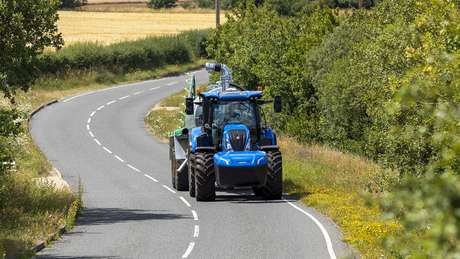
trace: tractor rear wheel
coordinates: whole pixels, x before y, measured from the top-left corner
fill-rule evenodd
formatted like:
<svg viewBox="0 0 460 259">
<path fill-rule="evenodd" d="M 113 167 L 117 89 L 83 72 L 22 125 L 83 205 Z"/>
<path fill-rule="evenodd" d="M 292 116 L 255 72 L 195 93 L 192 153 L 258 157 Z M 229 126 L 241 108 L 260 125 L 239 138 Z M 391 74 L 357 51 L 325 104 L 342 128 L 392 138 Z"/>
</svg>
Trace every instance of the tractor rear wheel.
<svg viewBox="0 0 460 259">
<path fill-rule="evenodd" d="M 269 200 L 281 199 L 282 195 L 283 188 L 282 184 L 282 156 L 280 151 L 269 151 L 267 153 L 268 165 L 268 169 L 266 183 L 260 190 L 260 193 L 263 198 Z"/>
<path fill-rule="evenodd" d="M 197 153 L 195 156 L 195 191 L 197 201 L 214 201 L 216 196 L 215 191 L 216 193 L 215 186 L 215 173 L 213 155 L 212 153 Z"/>
<path fill-rule="evenodd" d="M 189 193 L 190 197 L 195 197 L 195 165 L 194 156 L 193 154 L 189 154 L 188 168 L 189 182 Z"/>
</svg>

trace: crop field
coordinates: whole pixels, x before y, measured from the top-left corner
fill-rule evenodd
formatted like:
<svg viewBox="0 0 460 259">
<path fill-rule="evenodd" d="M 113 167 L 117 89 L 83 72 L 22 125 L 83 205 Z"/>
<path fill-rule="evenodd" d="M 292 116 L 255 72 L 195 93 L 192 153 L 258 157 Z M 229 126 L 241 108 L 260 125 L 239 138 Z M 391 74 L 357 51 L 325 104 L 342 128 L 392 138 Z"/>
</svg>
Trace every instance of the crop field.
<svg viewBox="0 0 460 259">
<path fill-rule="evenodd" d="M 149 36 L 167 35 L 176 34 L 182 31 L 215 27 L 215 15 L 212 13 L 180 13 L 158 12 L 145 13 L 123 12 L 89 12 L 59 11 L 60 18 L 58 25 L 66 44 L 74 42 L 99 42 L 105 44 L 142 38 Z"/>
</svg>

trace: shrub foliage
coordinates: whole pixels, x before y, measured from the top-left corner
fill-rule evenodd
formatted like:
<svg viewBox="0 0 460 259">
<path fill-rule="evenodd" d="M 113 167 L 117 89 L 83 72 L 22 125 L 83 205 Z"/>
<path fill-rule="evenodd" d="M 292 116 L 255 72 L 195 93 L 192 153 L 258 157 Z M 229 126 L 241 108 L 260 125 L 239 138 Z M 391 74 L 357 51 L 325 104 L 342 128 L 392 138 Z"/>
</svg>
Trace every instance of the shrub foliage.
<svg viewBox="0 0 460 259">
<path fill-rule="evenodd" d="M 220 62 L 226 63 L 235 70 L 235 80 L 251 88 L 264 85 L 266 93 L 284 96 L 284 114 L 275 122 L 279 129 L 302 141 L 322 143 L 366 156 L 389 168 L 400 171 L 402 185 L 381 203 L 389 214 L 400 219 L 407 232 L 389 242 L 388 248 L 396 257 L 411 254 L 430 254 L 437 258 L 454 258 L 459 256 L 460 238 L 460 218 L 455 211 L 460 209 L 458 202 L 458 187 L 460 168 L 460 121 L 459 92 L 460 22 L 458 1 L 440 0 L 382 0 L 371 10 L 356 10 L 349 16 L 337 16 L 328 8 L 306 8 L 292 16 L 282 16 L 267 5 L 258 8 L 253 5 L 235 9 L 230 15 L 227 23 L 211 35 L 209 50 L 210 55 Z M 423 239 L 415 245 L 411 241 L 411 234 Z M 419 189 L 415 184 L 424 185 Z"/>
<path fill-rule="evenodd" d="M 75 70 L 81 70 L 102 69 L 113 72 L 126 72 L 141 69 L 153 68 L 171 64 L 181 64 L 191 62 L 193 58 L 200 57 L 206 54 L 205 49 L 208 33 L 207 31 L 191 31 L 182 33 L 176 36 L 153 37 L 134 41 L 124 42 L 114 44 L 106 46 L 95 43 L 81 43 L 73 44 L 54 53 L 47 53 L 40 56 L 37 68 L 41 73 L 56 74 L 61 74 Z"/>
</svg>

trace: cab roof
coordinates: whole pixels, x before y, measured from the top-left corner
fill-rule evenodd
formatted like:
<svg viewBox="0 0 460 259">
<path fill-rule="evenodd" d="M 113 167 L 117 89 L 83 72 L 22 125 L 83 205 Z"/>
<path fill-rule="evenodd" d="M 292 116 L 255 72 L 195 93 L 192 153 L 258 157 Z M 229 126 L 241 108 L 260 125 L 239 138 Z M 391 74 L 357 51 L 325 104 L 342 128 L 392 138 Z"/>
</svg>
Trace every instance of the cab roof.
<svg viewBox="0 0 460 259">
<path fill-rule="evenodd" d="M 241 91 L 234 89 L 231 88 L 226 91 L 221 91 L 221 88 L 215 88 L 211 90 L 200 94 L 205 98 L 217 98 L 218 100 L 227 101 L 239 101 L 239 100 L 243 101 L 253 99 L 260 99 L 263 95 L 264 94 L 260 91 Z"/>
</svg>

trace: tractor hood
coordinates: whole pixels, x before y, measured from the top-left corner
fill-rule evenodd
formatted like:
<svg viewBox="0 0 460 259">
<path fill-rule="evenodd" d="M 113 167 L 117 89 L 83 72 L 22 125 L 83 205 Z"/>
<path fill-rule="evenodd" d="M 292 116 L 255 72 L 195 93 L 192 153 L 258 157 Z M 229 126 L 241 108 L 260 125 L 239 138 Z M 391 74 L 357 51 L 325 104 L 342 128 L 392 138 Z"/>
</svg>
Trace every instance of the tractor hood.
<svg viewBox="0 0 460 259">
<path fill-rule="evenodd" d="M 250 150 L 250 132 L 247 126 L 240 124 L 228 124 L 224 127 L 222 143 L 222 147 L 224 151 L 241 151 Z"/>
</svg>

